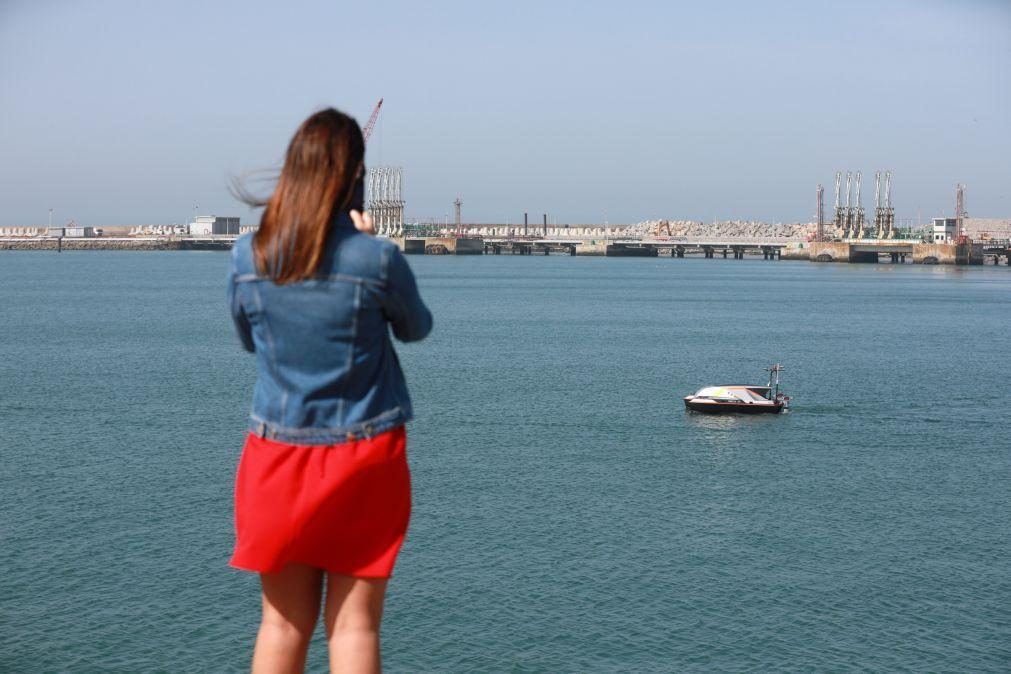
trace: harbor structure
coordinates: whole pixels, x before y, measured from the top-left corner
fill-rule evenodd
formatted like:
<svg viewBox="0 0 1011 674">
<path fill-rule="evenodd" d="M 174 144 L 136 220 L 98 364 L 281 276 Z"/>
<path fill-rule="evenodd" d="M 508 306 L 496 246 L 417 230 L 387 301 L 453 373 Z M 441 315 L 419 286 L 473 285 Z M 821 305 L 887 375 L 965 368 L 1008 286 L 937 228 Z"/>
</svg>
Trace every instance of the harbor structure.
<svg viewBox="0 0 1011 674">
<path fill-rule="evenodd" d="M 877 239 L 890 239 L 895 237 L 894 224 L 894 209 L 891 204 L 891 171 L 886 171 L 884 175 L 884 191 L 882 196 L 881 171 L 875 171 L 875 233 Z"/>
<path fill-rule="evenodd" d="M 822 185 L 818 183 L 816 190 L 816 220 L 817 224 L 815 236 L 815 240 L 819 241 L 824 239 L 824 189 Z"/>
<path fill-rule="evenodd" d="M 215 236 L 232 235 L 237 236 L 240 232 L 240 218 L 231 216 L 226 217 L 211 215 L 205 216 L 197 216 L 188 226 L 187 230 L 189 235 L 194 236 Z"/>
<path fill-rule="evenodd" d="M 380 166 L 368 168 L 367 191 L 367 209 L 372 215 L 376 231 L 379 235 L 395 237 L 403 235 L 405 202 L 402 195 L 403 185 L 403 169 L 399 167 Z"/>
<path fill-rule="evenodd" d="M 865 218 L 862 200 L 862 171 L 846 171 L 845 202 L 842 193 L 842 170 L 835 173 L 834 216 L 830 224 L 824 218 L 824 186 L 816 186 L 816 214 L 813 222 L 773 223 L 754 221 L 723 221 L 651 220 L 632 225 L 549 223 L 547 214 L 542 214 L 542 227 L 530 226 L 529 213 L 523 213 L 523 225 L 464 223 L 460 196 L 453 200 L 455 219 L 404 222 L 403 169 L 396 167 L 371 167 L 366 178 L 367 208 L 372 212 L 379 235 L 392 239 L 405 253 L 465 255 L 595 255 L 615 257 L 650 257 L 723 259 L 806 260 L 822 262 L 878 262 L 938 264 L 981 264 L 988 260 L 1011 265 L 1011 219 L 969 218 L 965 211 L 965 184 L 956 184 L 955 217 L 935 218 L 931 227 L 899 229 L 895 225 L 891 171 L 875 171 L 874 227 Z M 242 227 L 238 217 L 199 216 L 187 225 L 157 225 L 82 227 L 71 221 L 63 227 L 0 227 L 0 249 L 143 249 L 222 250 L 230 248 L 238 234 L 255 230 L 255 225 Z"/>
<path fill-rule="evenodd" d="M 368 169 L 366 188 L 367 197 L 365 207 L 372 215 L 377 234 L 391 237 L 403 235 L 405 202 L 403 198 L 403 167 L 375 166 Z M 384 99 L 380 98 L 374 108 L 366 124 L 362 129 L 363 141 L 367 144 L 375 128 Z"/>
<path fill-rule="evenodd" d="M 64 236 L 71 238 L 91 238 L 96 236 L 96 231 L 94 227 L 78 225 L 75 223 L 69 225 L 64 228 Z"/>
<path fill-rule="evenodd" d="M 958 219 L 952 218 L 941 217 L 939 218 L 934 218 L 931 235 L 933 243 L 950 243 L 956 240 L 958 229 Z"/>
</svg>

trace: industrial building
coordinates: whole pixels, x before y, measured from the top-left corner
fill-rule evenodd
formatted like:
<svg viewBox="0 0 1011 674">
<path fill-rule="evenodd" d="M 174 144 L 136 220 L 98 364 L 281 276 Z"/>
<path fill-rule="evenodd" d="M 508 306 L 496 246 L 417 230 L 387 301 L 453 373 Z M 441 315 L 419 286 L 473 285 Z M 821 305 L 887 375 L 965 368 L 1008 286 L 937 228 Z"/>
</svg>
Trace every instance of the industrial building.
<svg viewBox="0 0 1011 674">
<path fill-rule="evenodd" d="M 188 231 L 190 236 L 233 235 L 240 235 L 240 217 L 222 217 L 211 215 L 209 216 L 197 216 L 193 222 L 189 224 Z"/>
<path fill-rule="evenodd" d="M 95 228 L 88 226 L 69 225 L 64 228 L 64 236 L 71 238 L 94 238 L 97 234 Z"/>
<path fill-rule="evenodd" d="M 956 218 L 948 218 L 942 217 L 933 219 L 932 237 L 931 241 L 935 243 L 946 243 L 954 241 L 957 235 L 958 222 Z"/>
</svg>

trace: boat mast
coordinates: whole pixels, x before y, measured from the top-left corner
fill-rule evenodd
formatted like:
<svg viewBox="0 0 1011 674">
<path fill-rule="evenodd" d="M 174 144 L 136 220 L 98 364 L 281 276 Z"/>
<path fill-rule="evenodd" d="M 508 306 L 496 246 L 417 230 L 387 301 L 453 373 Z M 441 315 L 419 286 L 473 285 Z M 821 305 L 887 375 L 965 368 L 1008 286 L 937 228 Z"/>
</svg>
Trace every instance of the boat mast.
<svg viewBox="0 0 1011 674">
<path fill-rule="evenodd" d="M 769 386 L 770 388 L 774 387 L 773 399 L 779 394 L 779 374 L 784 368 L 778 363 L 765 370 L 770 373 L 769 378 Z"/>
</svg>

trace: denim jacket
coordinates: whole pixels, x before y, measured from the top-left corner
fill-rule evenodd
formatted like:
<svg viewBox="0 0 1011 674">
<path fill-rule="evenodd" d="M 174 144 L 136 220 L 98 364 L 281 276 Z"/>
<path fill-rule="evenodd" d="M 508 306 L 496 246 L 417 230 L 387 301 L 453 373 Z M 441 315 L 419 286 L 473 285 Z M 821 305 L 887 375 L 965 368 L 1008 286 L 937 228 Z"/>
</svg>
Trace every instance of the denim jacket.
<svg viewBox="0 0 1011 674">
<path fill-rule="evenodd" d="M 358 232 L 345 213 L 337 218 L 328 237 L 320 266 L 312 279 L 280 286 L 257 272 L 252 258 L 252 234 L 240 236 L 233 247 L 228 285 L 228 300 L 242 346 L 256 355 L 257 375 L 249 429 L 259 436 L 291 444 L 334 444 L 372 436 L 400 425 L 411 419 L 412 409 L 407 387 L 389 332 L 404 342 L 423 339 L 432 329 L 432 316 L 420 298 L 413 274 L 395 243 Z"/>
</svg>

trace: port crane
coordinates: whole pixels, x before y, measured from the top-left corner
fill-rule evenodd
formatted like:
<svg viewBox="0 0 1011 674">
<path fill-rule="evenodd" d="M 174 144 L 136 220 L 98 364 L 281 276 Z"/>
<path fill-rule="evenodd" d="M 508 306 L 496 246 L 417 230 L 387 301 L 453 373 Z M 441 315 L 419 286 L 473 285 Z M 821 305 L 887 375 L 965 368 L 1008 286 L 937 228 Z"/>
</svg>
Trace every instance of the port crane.
<svg viewBox="0 0 1011 674">
<path fill-rule="evenodd" d="M 383 98 L 380 98 L 372 112 L 362 132 L 363 137 L 363 141 L 367 143 L 371 135 L 378 117 L 383 102 Z"/>
</svg>

